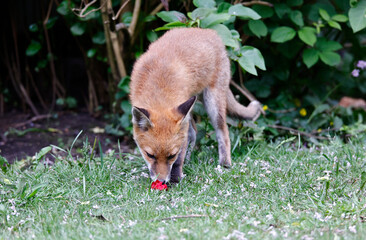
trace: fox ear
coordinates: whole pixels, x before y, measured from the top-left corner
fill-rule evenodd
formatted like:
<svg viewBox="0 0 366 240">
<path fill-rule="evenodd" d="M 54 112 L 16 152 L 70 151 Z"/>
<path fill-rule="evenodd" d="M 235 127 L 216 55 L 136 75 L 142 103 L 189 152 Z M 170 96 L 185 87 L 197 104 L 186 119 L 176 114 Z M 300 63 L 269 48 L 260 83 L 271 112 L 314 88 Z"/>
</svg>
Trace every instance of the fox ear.
<svg viewBox="0 0 366 240">
<path fill-rule="evenodd" d="M 136 107 L 133 107 L 132 110 L 132 120 L 133 124 L 138 126 L 141 130 L 146 131 L 151 127 L 153 126 L 153 125 L 150 120 L 150 116 L 149 112 L 145 109 Z"/>
<path fill-rule="evenodd" d="M 193 96 L 185 102 L 180 105 L 177 107 L 177 111 L 184 116 L 182 120 L 182 123 L 186 118 L 187 120 L 187 115 L 188 117 L 190 112 L 193 108 L 194 104 L 196 101 L 197 97 L 195 96 Z"/>
</svg>

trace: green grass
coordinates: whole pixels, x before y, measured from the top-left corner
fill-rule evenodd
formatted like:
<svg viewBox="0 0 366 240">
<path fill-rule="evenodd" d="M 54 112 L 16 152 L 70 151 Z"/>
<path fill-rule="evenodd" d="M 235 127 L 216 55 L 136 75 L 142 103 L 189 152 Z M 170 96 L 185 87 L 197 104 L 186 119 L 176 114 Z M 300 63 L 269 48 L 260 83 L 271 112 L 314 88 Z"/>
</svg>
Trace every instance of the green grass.
<svg viewBox="0 0 366 240">
<path fill-rule="evenodd" d="M 151 181 L 147 176 L 148 172 L 142 159 L 136 156 L 109 152 L 100 157 L 90 156 L 91 147 L 86 145 L 81 151 L 81 157 L 71 160 L 68 154 L 57 158 L 53 166 L 44 165 L 40 160 L 43 153 L 32 159 L 33 165 L 20 171 L 22 163 L 13 166 L 0 174 L 0 239 L 26 238 L 47 239 L 256 239 L 363 239 L 366 233 L 366 200 L 363 185 L 366 180 L 365 168 L 366 160 L 366 145 L 364 139 L 359 138 L 345 144 L 337 140 L 325 144 L 307 148 L 302 147 L 297 140 L 273 143 L 251 142 L 244 146 L 238 146 L 233 154 L 233 166 L 230 170 L 217 167 L 217 149 L 212 147 L 204 147 L 199 151 L 194 152 L 193 159 L 183 167 L 186 176 L 181 183 L 163 192 L 149 189 Z M 186 217 L 174 219 L 173 216 Z M 98 144 L 94 145 L 94 149 L 98 149 Z"/>
</svg>

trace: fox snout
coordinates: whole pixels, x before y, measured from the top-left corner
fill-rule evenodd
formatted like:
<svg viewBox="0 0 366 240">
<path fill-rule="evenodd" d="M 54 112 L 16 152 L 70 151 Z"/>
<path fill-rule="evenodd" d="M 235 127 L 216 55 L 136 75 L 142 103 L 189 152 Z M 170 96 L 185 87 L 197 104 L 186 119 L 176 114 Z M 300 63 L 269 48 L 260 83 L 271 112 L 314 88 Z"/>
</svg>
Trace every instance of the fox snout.
<svg viewBox="0 0 366 240">
<path fill-rule="evenodd" d="M 161 166 L 153 164 L 152 166 L 149 166 L 149 170 L 151 179 L 153 180 L 157 179 L 162 182 L 165 183 L 170 181 L 171 171 L 171 166 L 168 166 L 165 164 Z"/>
</svg>

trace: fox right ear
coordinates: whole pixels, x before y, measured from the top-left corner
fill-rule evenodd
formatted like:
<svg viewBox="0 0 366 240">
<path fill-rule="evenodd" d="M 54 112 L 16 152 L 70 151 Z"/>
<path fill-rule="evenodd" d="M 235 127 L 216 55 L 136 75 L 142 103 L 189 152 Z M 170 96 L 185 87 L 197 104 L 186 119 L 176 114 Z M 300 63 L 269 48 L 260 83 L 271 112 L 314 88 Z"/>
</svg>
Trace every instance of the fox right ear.
<svg viewBox="0 0 366 240">
<path fill-rule="evenodd" d="M 150 116 L 149 112 L 145 109 L 136 107 L 133 107 L 132 110 L 132 120 L 133 124 L 138 126 L 141 130 L 146 131 L 151 127 L 153 126 L 152 122 L 150 120 Z"/>
</svg>

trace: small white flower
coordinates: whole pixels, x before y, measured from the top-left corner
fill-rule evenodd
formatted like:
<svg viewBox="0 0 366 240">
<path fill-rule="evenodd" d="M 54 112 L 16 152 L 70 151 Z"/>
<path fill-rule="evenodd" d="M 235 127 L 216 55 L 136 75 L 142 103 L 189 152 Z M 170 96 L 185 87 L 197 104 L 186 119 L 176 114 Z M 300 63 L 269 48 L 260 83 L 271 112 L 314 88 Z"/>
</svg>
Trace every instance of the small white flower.
<svg viewBox="0 0 366 240">
<path fill-rule="evenodd" d="M 356 228 L 356 226 L 349 226 L 349 231 L 353 233 L 357 233 Z"/>
<path fill-rule="evenodd" d="M 137 220 L 134 221 L 130 220 L 128 222 L 128 226 L 131 227 L 137 224 Z"/>
<path fill-rule="evenodd" d="M 260 224 L 260 221 L 253 221 L 253 226 L 256 227 Z"/>
<path fill-rule="evenodd" d="M 267 214 L 269 215 L 266 215 L 267 220 L 269 221 L 273 219 L 273 215 L 271 214 Z"/>
<path fill-rule="evenodd" d="M 218 219 L 217 221 L 216 219 L 216 223 L 221 224 L 223 223 L 222 219 Z"/>
</svg>

